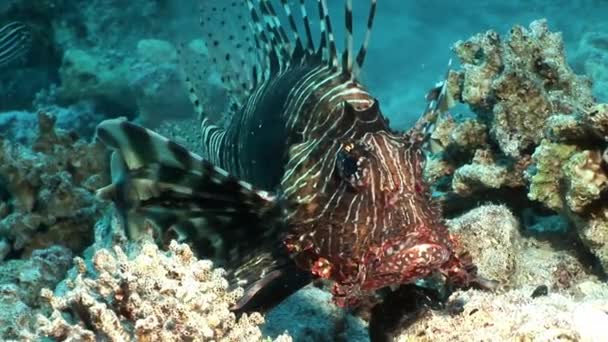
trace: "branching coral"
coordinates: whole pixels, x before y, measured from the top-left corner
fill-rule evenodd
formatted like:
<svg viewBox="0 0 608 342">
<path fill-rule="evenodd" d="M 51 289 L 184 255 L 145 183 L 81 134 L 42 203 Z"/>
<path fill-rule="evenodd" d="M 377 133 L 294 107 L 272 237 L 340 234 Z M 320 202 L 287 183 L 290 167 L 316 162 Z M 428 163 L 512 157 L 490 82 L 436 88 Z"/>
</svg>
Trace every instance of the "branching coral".
<svg viewBox="0 0 608 342">
<path fill-rule="evenodd" d="M 13 143 L 0 138 L 0 235 L 4 244 L 10 246 L 9 252 L 29 254 L 32 250 L 57 244 L 65 246 L 76 252 L 80 251 L 92 241 L 91 227 L 100 212 L 101 202 L 94 197 L 93 191 L 104 182 L 103 176 L 106 165 L 105 151 L 96 144 L 90 144 L 80 139 L 73 133 L 55 130 L 53 117 L 45 113 L 39 113 L 39 135 L 31 147 Z"/>
<path fill-rule="evenodd" d="M 79 274 L 72 283 L 72 289 L 62 296 L 56 296 L 49 290 L 43 290 L 42 295 L 54 309 L 50 317 L 39 316 L 40 335 L 68 341 L 94 341 L 100 339 L 116 341 L 185 341 L 255 341 L 263 339 L 258 327 L 264 320 L 260 314 L 254 313 L 237 318 L 229 309 L 242 294 L 241 288 L 230 292 L 222 269 L 214 269 L 210 261 L 196 259 L 187 245 L 180 245 L 173 241 L 167 254 L 159 251 L 156 245 L 149 243 L 143 245 L 138 255 L 131 260 L 118 246 L 112 252 L 103 249 L 97 252 L 93 258 L 94 271 L 98 274 L 95 279 L 86 276 L 87 270 L 83 260 L 77 259 Z M 280 341 L 291 341 L 287 336 L 280 336 Z"/>
</svg>

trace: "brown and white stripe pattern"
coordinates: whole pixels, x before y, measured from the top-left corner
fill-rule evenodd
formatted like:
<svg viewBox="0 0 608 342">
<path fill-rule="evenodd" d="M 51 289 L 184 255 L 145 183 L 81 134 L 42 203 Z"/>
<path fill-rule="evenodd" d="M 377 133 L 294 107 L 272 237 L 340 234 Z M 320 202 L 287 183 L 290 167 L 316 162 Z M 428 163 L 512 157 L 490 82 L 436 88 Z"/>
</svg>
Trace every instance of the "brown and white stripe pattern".
<svg viewBox="0 0 608 342">
<path fill-rule="evenodd" d="M 355 255 L 373 245 L 381 245 L 383 241 L 398 238 L 405 238 L 404 233 L 415 234 L 418 229 L 425 229 L 437 222 L 439 215 L 429 204 L 429 193 L 421 181 L 423 160 L 420 150 L 408 146 L 406 140 L 383 131 L 372 133 L 365 133 L 360 140 L 360 144 L 367 150 L 369 183 L 365 188 L 355 191 L 345 182 L 337 182 L 336 157 L 341 147 L 338 143 L 323 145 L 317 153 L 321 158 L 310 158 L 305 155 L 315 155 L 315 146 L 311 143 L 295 153 L 291 161 L 301 172 L 293 172 L 293 180 L 284 180 L 285 184 L 290 184 L 283 191 L 299 204 L 290 214 L 290 220 L 295 223 L 296 229 L 292 231 L 292 239 L 297 240 L 299 245 L 314 245 L 316 254 L 348 257 Z M 441 231 L 435 239 L 440 240 Z"/>
</svg>

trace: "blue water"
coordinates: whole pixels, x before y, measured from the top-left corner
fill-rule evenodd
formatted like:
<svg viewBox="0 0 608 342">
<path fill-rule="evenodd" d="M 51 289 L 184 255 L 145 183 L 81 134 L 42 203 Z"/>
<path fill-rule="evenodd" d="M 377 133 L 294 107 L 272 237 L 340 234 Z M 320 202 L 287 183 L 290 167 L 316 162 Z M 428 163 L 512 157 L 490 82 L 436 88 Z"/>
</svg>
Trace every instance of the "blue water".
<svg viewBox="0 0 608 342">
<path fill-rule="evenodd" d="M 515 23 L 526 26 L 534 19 L 548 18 L 550 30 L 563 32 L 567 54 L 575 72 L 586 73 L 582 60 L 591 53 L 580 46 L 580 40 L 585 33 L 606 30 L 604 13 L 608 13 L 608 2 L 599 0 L 559 1 L 450 1 L 430 0 L 424 1 L 380 0 L 367 63 L 362 78 L 380 99 L 386 112 L 396 127 L 402 129 L 409 126 L 424 107 L 423 96 L 426 90 L 442 77 L 448 60 L 454 56 L 449 49 L 455 41 L 467 38 L 476 33 L 492 29 L 504 36 Z M 152 38 L 166 40 L 175 44 L 199 37 L 197 1 L 187 0 L 177 2 L 163 1 L 154 2 L 134 1 L 126 5 L 120 1 L 67 2 L 62 0 L 51 6 L 32 6 L 31 10 L 26 6 L 5 3 L 0 8 L 0 24 L 13 20 L 41 22 L 42 27 L 36 27 L 34 56 L 28 56 L 27 71 L 13 70 L 18 64 L 0 73 L 0 109 L 28 110 L 37 92 L 62 81 L 57 74 L 64 51 L 69 48 L 97 49 L 101 55 L 133 56 L 138 40 Z M 365 24 L 368 7 L 368 1 L 354 1 L 356 39 L 360 40 Z M 338 47 L 342 45 L 343 1 L 329 1 L 337 37 Z M 116 98 L 101 104 L 100 110 L 112 117 L 116 111 L 132 117 L 137 107 L 116 105 Z M 595 87 L 595 94 L 606 101 L 606 93 Z M 603 74 L 595 84 L 608 82 Z M 316 13 L 313 1 L 308 12 Z"/>
<path fill-rule="evenodd" d="M 600 0 L 516 1 L 446 1 L 436 0 L 414 1 L 380 1 L 378 13 L 377 29 L 374 33 L 366 75 L 371 88 L 376 91 L 393 123 L 397 126 L 410 126 L 417 114 L 424 106 L 423 96 L 426 88 L 442 78 L 447 60 L 454 57 L 449 48 L 458 40 L 465 40 L 477 33 L 492 29 L 505 37 L 512 26 L 518 24 L 527 27 L 533 20 L 544 18 L 548 20 L 550 31 L 562 31 L 567 55 L 571 65 L 577 73 L 584 75 L 585 71 L 580 59 L 576 58 L 579 53 L 589 57 L 584 48 L 579 47 L 581 37 L 588 32 L 608 32 L 608 27 L 605 19 L 608 12 L 608 2 Z M 608 101 L 608 91 L 595 87 L 595 94 Z M 600 79 L 595 83 L 604 82 L 604 87 L 608 79 Z"/>
</svg>

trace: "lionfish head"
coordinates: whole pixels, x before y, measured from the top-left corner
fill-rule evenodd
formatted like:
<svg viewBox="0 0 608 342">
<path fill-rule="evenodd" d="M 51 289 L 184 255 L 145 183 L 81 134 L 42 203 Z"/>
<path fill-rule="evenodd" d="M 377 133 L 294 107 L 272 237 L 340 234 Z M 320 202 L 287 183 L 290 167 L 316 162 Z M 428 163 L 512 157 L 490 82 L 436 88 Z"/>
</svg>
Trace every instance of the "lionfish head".
<svg viewBox="0 0 608 342">
<path fill-rule="evenodd" d="M 291 196 L 300 201 L 290 223 L 296 227 L 286 240 L 287 248 L 296 255 L 296 259 L 301 266 L 309 269 L 317 276 L 335 281 L 334 293 L 337 304 L 352 305 L 365 294 L 384 287 L 408 283 L 436 272 L 455 274 L 461 266 L 459 261 L 454 259 L 453 244 L 439 213 L 431 202 L 429 190 L 423 180 L 424 154 L 410 134 L 399 134 L 386 129 L 376 129 L 346 138 L 336 138 L 330 147 L 320 150 L 310 163 L 301 162 L 301 170 L 307 177 L 298 172 L 301 182 L 292 188 L 300 189 Z M 371 118 L 369 110 L 379 110 L 375 106 L 362 111 L 359 117 Z M 467 273 L 458 273 L 464 277 Z"/>
</svg>

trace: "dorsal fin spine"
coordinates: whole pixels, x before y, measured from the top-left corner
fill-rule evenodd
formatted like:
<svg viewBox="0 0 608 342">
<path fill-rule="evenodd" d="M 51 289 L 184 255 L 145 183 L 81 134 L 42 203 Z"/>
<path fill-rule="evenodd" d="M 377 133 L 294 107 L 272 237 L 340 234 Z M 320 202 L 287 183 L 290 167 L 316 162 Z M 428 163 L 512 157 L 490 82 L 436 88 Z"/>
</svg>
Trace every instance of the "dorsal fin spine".
<svg viewBox="0 0 608 342">
<path fill-rule="evenodd" d="M 353 76 L 353 69 L 352 71 L 353 63 L 353 21 L 352 4 L 352 0 L 345 0 L 345 26 L 346 30 L 345 37 L 345 56 L 343 59 L 343 71 L 349 75 Z"/>
<path fill-rule="evenodd" d="M 322 15 L 321 20 L 324 20 L 327 31 L 328 44 L 329 58 L 329 65 L 333 68 L 338 66 L 337 54 L 337 50 L 335 40 L 328 9 L 327 5 L 326 0 L 321 0 L 322 8 Z"/>
<path fill-rule="evenodd" d="M 279 33 L 280 38 L 284 48 L 288 55 L 290 50 L 291 50 L 290 43 L 288 36 L 281 24 L 276 12 L 273 6 L 271 1 L 266 0 L 265 2 L 268 8 L 268 10 L 273 19 Z"/>
<path fill-rule="evenodd" d="M 365 58 L 369 44 L 371 33 L 376 12 L 377 4 L 377 0 L 371 0 L 371 4 L 367 24 L 367 28 L 365 34 L 364 42 L 359 51 L 356 59 L 357 63 L 356 67 L 357 77 L 361 70 L 365 60 Z"/>
<path fill-rule="evenodd" d="M 326 26 L 326 21 L 324 20 L 325 16 L 324 11 L 323 4 L 322 0 L 317 0 L 318 6 L 319 23 L 320 29 L 320 36 L 321 34 L 320 42 L 318 50 L 318 54 L 320 55 L 323 62 L 330 62 L 330 57 L 327 55 L 329 51 L 328 44 L 329 39 L 328 38 Z M 327 56 L 327 60 L 326 57 Z"/>
<path fill-rule="evenodd" d="M 293 51 L 293 59 L 300 59 L 301 55 L 304 50 L 304 46 L 301 38 L 298 31 L 294 15 L 289 4 L 288 0 L 281 0 L 286 16 L 287 15 L 291 30 L 292 30 L 293 36 L 296 43 L 296 47 Z"/>
<path fill-rule="evenodd" d="M 300 5 L 301 15 L 303 20 L 307 38 L 307 50 L 310 54 L 314 54 L 314 39 L 313 39 L 310 25 L 310 21 L 307 12 L 305 2 L 305 0 L 300 0 Z"/>
<path fill-rule="evenodd" d="M 191 76 L 186 74 L 184 80 L 188 89 L 188 96 L 190 101 L 193 106 L 198 119 L 202 128 L 205 123 L 204 107 L 197 94 L 197 91 L 193 81 L 192 82 Z M 178 58 L 183 60 L 183 51 L 185 48 L 184 43 L 181 43 L 179 48 L 177 50 Z"/>
<path fill-rule="evenodd" d="M 273 50 L 263 28 L 260 17 L 255 8 L 254 4 L 252 0 L 246 0 L 252 21 L 253 28 L 254 28 L 256 44 L 260 47 L 263 47 L 263 53 L 262 59 L 264 60 L 264 64 L 271 66 L 272 64 L 272 58 Z M 263 78 L 264 81 L 268 80 L 272 71 L 268 68 L 264 68 L 265 72 Z"/>
<path fill-rule="evenodd" d="M 260 10 L 263 14 L 271 41 L 271 45 L 277 55 L 279 68 L 279 73 L 286 69 L 289 63 L 291 52 L 289 41 L 283 28 L 270 1 L 266 0 L 262 0 L 260 3 Z"/>
<path fill-rule="evenodd" d="M 257 74 L 256 83 L 260 84 L 268 80 L 270 75 L 268 68 L 265 68 L 264 65 L 268 65 L 269 61 L 268 54 L 266 48 L 262 48 L 263 43 L 260 39 L 259 35 L 253 23 L 249 22 L 248 24 L 252 32 L 254 32 L 254 36 L 253 39 L 255 43 L 256 49 L 255 48 L 257 61 L 260 70 L 257 71 L 263 70 L 263 72 Z"/>
</svg>

